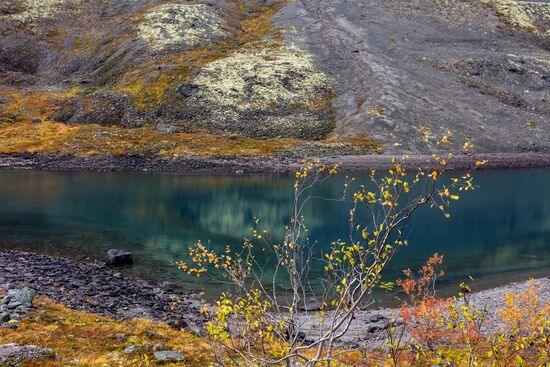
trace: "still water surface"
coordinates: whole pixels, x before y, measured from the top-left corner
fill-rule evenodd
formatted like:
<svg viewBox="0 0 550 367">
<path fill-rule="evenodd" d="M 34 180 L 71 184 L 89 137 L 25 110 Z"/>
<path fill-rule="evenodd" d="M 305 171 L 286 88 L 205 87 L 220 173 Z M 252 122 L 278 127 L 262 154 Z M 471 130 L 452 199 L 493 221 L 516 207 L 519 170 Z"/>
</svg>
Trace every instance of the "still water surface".
<svg viewBox="0 0 550 367">
<path fill-rule="evenodd" d="M 200 239 L 220 248 L 227 243 L 238 245 L 242 236 L 249 233 L 253 217 L 258 217 L 272 228 L 281 228 L 289 219 L 292 196 L 292 176 L 197 176 L 166 174 L 122 173 L 65 173 L 14 171 L 0 173 L 0 248 L 16 248 L 72 257 L 101 259 L 109 248 L 120 248 L 134 252 L 135 264 L 123 271 L 155 280 L 177 280 L 186 287 L 214 291 L 213 285 L 202 279 L 190 279 L 176 269 L 174 262 L 185 258 L 187 246 Z M 446 221 L 438 211 L 425 209 L 413 219 L 409 238 L 411 245 L 399 254 L 387 275 L 387 279 L 395 279 L 403 268 L 416 268 L 435 251 L 444 254 L 448 288 L 469 276 L 473 276 L 481 288 L 533 276 L 550 275 L 550 169 L 485 171 L 476 173 L 477 191 L 464 195 L 451 211 L 452 218 Z M 305 211 L 312 241 L 317 241 L 319 247 L 326 249 L 332 241 L 346 237 L 348 208 L 345 204 L 325 201 L 314 201 Z M 342 177 L 322 184 L 317 193 L 328 198 L 337 195 L 342 188 Z M 366 175 L 356 174 L 357 182 L 366 181 Z"/>
</svg>

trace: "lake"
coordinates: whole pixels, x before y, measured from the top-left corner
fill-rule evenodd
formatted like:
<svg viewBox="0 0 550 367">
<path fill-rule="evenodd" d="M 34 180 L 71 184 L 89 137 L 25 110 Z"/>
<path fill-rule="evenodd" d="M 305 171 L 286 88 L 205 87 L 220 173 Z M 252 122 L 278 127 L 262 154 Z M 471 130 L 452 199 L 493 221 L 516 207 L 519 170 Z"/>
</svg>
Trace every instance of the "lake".
<svg viewBox="0 0 550 367">
<path fill-rule="evenodd" d="M 188 246 L 199 239 L 221 249 L 226 244 L 239 245 L 242 236 L 249 234 L 253 218 L 258 217 L 272 229 L 282 228 L 288 221 L 291 207 L 293 178 L 289 176 L 212 176 L 144 173 L 73 173 L 30 171 L 0 171 L 0 247 L 34 251 L 77 258 L 102 259 L 109 248 L 117 248 L 133 251 L 135 262 L 133 266 L 122 268 L 123 272 L 151 279 L 176 281 L 190 289 L 203 289 L 213 295 L 219 288 L 205 279 L 189 278 L 176 268 L 175 261 L 185 259 Z M 478 289 L 535 276 L 550 275 L 550 169 L 480 171 L 475 173 L 478 190 L 464 194 L 451 210 L 452 219 L 445 219 L 438 210 L 426 209 L 418 212 L 411 223 L 409 236 L 410 246 L 402 250 L 387 273 L 386 278 L 394 281 L 404 268 L 417 269 L 434 251 L 445 255 L 446 280 L 441 286 L 449 292 L 456 290 L 456 284 L 470 276 L 474 277 Z M 310 240 L 322 249 L 327 249 L 331 242 L 347 235 L 347 205 L 342 203 L 326 201 L 314 201 L 306 209 L 305 214 L 310 233 Z M 336 177 L 317 188 L 317 194 L 327 197 L 337 195 L 342 189 L 343 177 Z M 358 183 L 365 181 L 368 175 L 355 174 Z M 311 274 L 314 282 L 320 269 Z"/>
</svg>

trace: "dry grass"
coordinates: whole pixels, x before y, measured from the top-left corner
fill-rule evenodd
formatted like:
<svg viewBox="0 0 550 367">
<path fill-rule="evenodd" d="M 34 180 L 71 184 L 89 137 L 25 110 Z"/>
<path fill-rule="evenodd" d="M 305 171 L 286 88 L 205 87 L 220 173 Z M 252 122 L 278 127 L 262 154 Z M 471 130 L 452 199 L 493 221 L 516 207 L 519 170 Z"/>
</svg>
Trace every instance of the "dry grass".
<svg viewBox="0 0 550 367">
<path fill-rule="evenodd" d="M 169 134 L 163 134 L 151 127 L 129 129 L 112 126 L 108 127 L 97 125 L 69 125 L 48 121 L 37 124 L 27 122 L 12 124 L 0 124 L 0 153 L 12 154 L 16 153 L 69 154 L 80 156 L 123 155 L 140 155 L 156 157 L 200 156 L 213 157 L 268 156 L 296 145 L 299 141 L 290 139 L 271 139 L 261 140 L 242 137 L 215 135 L 204 132 Z"/>
<path fill-rule="evenodd" d="M 158 366 L 152 355 L 151 348 L 157 343 L 162 343 L 175 350 L 181 351 L 185 357 L 187 366 L 207 366 L 210 356 L 208 345 L 196 337 L 186 332 L 175 330 L 164 324 L 141 319 L 136 319 L 128 321 L 118 321 L 105 317 L 70 310 L 49 300 L 40 298 L 37 303 L 37 310 L 31 313 L 29 321 L 23 321 L 19 329 L 12 329 L 4 328 L 0 329 L 0 344 L 9 343 L 32 344 L 53 349 L 57 355 L 57 360 L 27 361 L 20 366 L 25 367 L 82 366 L 110 366 Z M 130 345 L 137 345 L 143 350 L 137 355 L 128 356 L 123 353 L 124 348 Z M 127 341 L 120 341 L 116 338 L 117 333 L 123 333 L 127 336 Z"/>
</svg>

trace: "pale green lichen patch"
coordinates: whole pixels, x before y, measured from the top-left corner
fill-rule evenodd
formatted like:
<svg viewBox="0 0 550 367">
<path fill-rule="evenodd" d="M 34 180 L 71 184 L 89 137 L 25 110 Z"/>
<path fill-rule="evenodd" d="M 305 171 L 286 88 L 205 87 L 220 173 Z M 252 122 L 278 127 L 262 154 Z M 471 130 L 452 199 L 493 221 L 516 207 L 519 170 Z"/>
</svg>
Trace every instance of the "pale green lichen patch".
<svg viewBox="0 0 550 367">
<path fill-rule="evenodd" d="M 193 82 L 201 87 L 201 97 L 218 106 L 235 106 L 239 110 L 247 110 L 255 108 L 267 108 L 275 104 L 281 104 L 306 103 L 310 100 L 320 97 L 320 92 L 326 90 L 327 80 L 326 75 L 315 67 L 309 54 L 293 46 L 287 47 L 282 46 L 275 49 L 265 48 L 255 49 L 236 53 L 227 58 L 215 61 L 204 67 Z"/>
<path fill-rule="evenodd" d="M 5 0 L 6 2 L 5 7 L 9 6 L 11 11 L 6 14 L 0 13 L 0 19 L 4 19 L 15 20 L 28 23 L 32 23 L 37 20 L 52 18 L 58 10 L 59 10 L 65 5 L 72 4 L 72 5 L 80 3 L 80 0 Z"/>
<path fill-rule="evenodd" d="M 224 20 L 212 7 L 205 4 L 192 4 L 170 3 L 161 5 L 151 8 L 140 20 L 137 27 L 138 35 L 150 45 L 150 47 L 156 50 L 164 50 L 176 46 L 193 47 L 210 43 L 228 35 L 224 28 Z"/>
<path fill-rule="evenodd" d="M 205 66 L 194 79 L 193 83 L 198 87 L 198 92 L 188 100 L 188 105 L 201 107 L 206 114 L 207 127 L 224 130 L 238 130 L 247 134 L 269 137 L 279 137 L 320 138 L 327 134 L 333 125 L 331 117 L 327 110 L 331 96 L 328 77 L 315 66 L 310 55 L 297 47 L 271 44 L 254 47 L 234 53 L 228 57 L 213 62 Z"/>
<path fill-rule="evenodd" d="M 547 23 L 550 19 L 550 4 L 548 3 L 524 1 L 506 0 L 481 0 L 482 3 L 492 6 L 498 15 L 511 25 L 531 32 L 547 34 L 550 32 L 547 28 L 541 29 L 537 25 L 538 22 Z"/>
</svg>

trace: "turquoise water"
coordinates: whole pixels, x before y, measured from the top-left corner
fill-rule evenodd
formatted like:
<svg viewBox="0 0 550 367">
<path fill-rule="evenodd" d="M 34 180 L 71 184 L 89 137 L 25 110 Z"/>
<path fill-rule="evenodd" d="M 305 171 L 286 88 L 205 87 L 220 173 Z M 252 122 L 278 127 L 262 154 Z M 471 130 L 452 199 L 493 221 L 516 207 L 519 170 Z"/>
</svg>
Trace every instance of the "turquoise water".
<svg viewBox="0 0 550 367">
<path fill-rule="evenodd" d="M 238 245 L 242 236 L 248 234 L 254 217 L 258 217 L 272 228 L 280 228 L 288 222 L 291 204 L 293 178 L 288 176 L 196 176 L 168 174 L 128 173 L 67 173 L 14 171 L 0 173 L 0 247 L 22 249 L 78 258 L 102 259 L 108 248 L 120 248 L 134 252 L 135 264 L 123 271 L 156 280 L 176 280 L 188 288 L 214 290 L 214 286 L 204 279 L 189 279 L 175 268 L 174 262 L 185 258 L 187 246 L 199 239 L 221 248 L 226 243 Z M 486 171 L 476 173 L 476 182 L 481 186 L 477 191 L 464 195 L 451 211 L 452 218 L 446 221 L 438 211 L 426 209 L 413 218 L 409 238 L 411 245 L 400 253 L 387 274 L 387 279 L 395 279 L 403 268 L 416 268 L 435 251 L 445 255 L 446 286 L 455 285 L 468 276 L 473 276 L 481 288 L 524 278 L 550 274 L 550 169 Z M 311 239 L 320 248 L 327 248 L 332 241 L 346 237 L 348 207 L 342 203 L 315 200 L 305 211 Z M 343 177 L 322 184 L 317 193 L 327 198 L 341 192 Z M 357 174 L 357 182 L 361 183 L 367 177 Z M 315 270 L 312 275 L 313 282 L 318 274 Z"/>
</svg>

